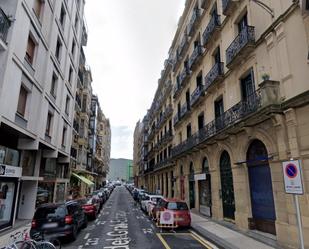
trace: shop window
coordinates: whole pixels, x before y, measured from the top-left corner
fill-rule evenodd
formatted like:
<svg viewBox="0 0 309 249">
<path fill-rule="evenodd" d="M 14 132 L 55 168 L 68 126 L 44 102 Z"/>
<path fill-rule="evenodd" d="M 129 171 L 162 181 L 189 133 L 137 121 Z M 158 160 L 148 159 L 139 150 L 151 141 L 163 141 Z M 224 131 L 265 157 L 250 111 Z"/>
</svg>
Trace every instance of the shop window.
<svg viewBox="0 0 309 249">
<path fill-rule="evenodd" d="M 22 175 L 25 176 L 34 176 L 35 166 L 35 159 L 36 153 L 32 151 L 24 151 L 23 154 L 21 166 L 22 166 Z"/>
<path fill-rule="evenodd" d="M 24 86 L 22 85 L 20 89 L 19 97 L 18 100 L 17 113 L 22 116 L 25 117 L 26 104 L 27 102 L 28 92 Z"/>
<path fill-rule="evenodd" d="M 13 181 L 0 180 L 0 229 L 2 229 L 11 225 L 12 223 L 14 207 L 15 193 L 16 183 Z"/>
<path fill-rule="evenodd" d="M 36 206 L 38 206 L 45 203 L 49 203 L 53 202 L 54 190 L 54 183 L 39 182 L 38 186 L 36 202 Z"/>
<path fill-rule="evenodd" d="M 34 61 L 35 49 L 36 45 L 32 37 L 29 34 L 28 38 L 26 51 L 25 58 L 29 64 L 30 63 L 32 66 Z"/>
<path fill-rule="evenodd" d="M 56 196 L 56 202 L 64 202 L 65 200 L 65 183 L 57 183 Z"/>
<path fill-rule="evenodd" d="M 19 166 L 19 152 L 16 150 L 11 149 L 3 146 L 0 146 L 0 164 L 3 164 L 13 166 Z"/>
</svg>

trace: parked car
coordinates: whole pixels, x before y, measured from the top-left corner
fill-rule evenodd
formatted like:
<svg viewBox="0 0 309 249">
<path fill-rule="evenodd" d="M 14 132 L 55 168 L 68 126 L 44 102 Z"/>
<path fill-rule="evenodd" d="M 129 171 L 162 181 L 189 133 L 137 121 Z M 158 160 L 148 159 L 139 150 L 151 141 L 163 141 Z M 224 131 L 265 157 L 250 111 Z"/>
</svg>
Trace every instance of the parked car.
<svg viewBox="0 0 309 249">
<path fill-rule="evenodd" d="M 84 212 L 81 206 L 78 202 L 74 201 L 69 201 L 69 202 L 58 204 L 51 203 L 40 205 L 36 210 L 31 224 L 30 237 L 39 232 L 43 232 L 48 235 L 48 234 L 52 234 L 56 237 L 69 237 L 73 240 L 75 240 L 79 229 L 87 227 L 87 217 Z"/>
<path fill-rule="evenodd" d="M 104 199 L 102 193 L 99 191 L 94 191 L 92 194 L 92 196 L 96 198 L 97 200 L 98 198 L 99 204 L 99 210 L 101 210 L 103 206 L 104 202 Z"/>
<path fill-rule="evenodd" d="M 147 206 L 148 204 L 151 200 L 152 197 L 154 201 L 156 199 L 154 199 L 156 196 L 159 197 L 163 198 L 164 197 L 153 194 L 144 193 L 141 197 L 141 209 L 145 212 L 147 212 Z"/>
<path fill-rule="evenodd" d="M 159 220 L 160 216 L 160 211 L 164 211 L 169 210 L 174 212 L 174 219 L 177 223 L 179 227 L 190 227 L 191 225 L 191 217 L 190 212 L 187 205 L 184 201 L 177 199 L 171 199 L 166 198 L 159 200 L 159 201 L 152 211 L 152 217 L 154 217 L 154 219 L 158 218 Z"/>
<path fill-rule="evenodd" d="M 159 200 L 163 199 L 164 197 L 160 195 L 153 195 L 155 196 L 151 196 L 149 201 L 146 204 L 146 208 L 145 212 L 150 215 L 152 211 L 152 210 L 156 204 L 157 204 Z"/>
<path fill-rule="evenodd" d="M 86 198 L 84 198 L 77 200 L 82 206 L 82 208 L 89 219 L 96 219 L 97 215 L 99 211 L 99 201 L 98 199 L 93 197 L 94 196 L 90 196 Z"/>
</svg>

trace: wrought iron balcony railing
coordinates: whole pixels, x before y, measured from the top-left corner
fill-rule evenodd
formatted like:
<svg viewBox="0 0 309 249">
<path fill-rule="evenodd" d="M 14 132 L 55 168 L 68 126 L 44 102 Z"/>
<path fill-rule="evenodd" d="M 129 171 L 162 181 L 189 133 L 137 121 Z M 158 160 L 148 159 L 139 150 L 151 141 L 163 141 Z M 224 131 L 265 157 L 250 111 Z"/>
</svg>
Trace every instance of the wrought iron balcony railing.
<svg viewBox="0 0 309 249">
<path fill-rule="evenodd" d="M 177 83 L 176 84 L 174 88 L 173 95 L 175 99 L 181 91 L 181 90 L 185 85 L 186 84 L 190 74 L 190 70 L 189 69 L 185 67 L 181 72 L 176 78 Z"/>
<path fill-rule="evenodd" d="M 8 31 L 10 27 L 11 22 L 3 10 L 0 7 L 0 38 L 5 44 L 6 42 Z"/>
<path fill-rule="evenodd" d="M 188 44 L 188 36 L 186 35 L 184 35 L 179 46 L 178 51 L 178 56 L 179 56 L 183 53 L 185 49 Z"/>
<path fill-rule="evenodd" d="M 212 15 L 211 19 L 204 32 L 203 33 L 202 38 L 203 36 L 203 46 L 205 46 L 209 41 L 211 37 L 212 37 L 216 30 L 219 30 L 221 25 L 221 20 L 219 15 L 215 14 L 216 15 Z"/>
<path fill-rule="evenodd" d="M 171 140 L 173 136 L 172 131 L 173 130 L 170 130 L 161 138 L 160 143 L 160 144 L 164 145 L 165 144 Z"/>
<path fill-rule="evenodd" d="M 201 98 L 204 94 L 205 93 L 205 89 L 204 85 L 200 85 L 202 86 L 197 87 L 191 95 L 191 98 L 190 103 L 191 107 L 198 103 Z"/>
<path fill-rule="evenodd" d="M 222 0 L 222 6 L 223 14 L 225 15 L 229 15 L 235 6 L 236 4 L 236 2 L 240 1 L 238 0 Z"/>
<path fill-rule="evenodd" d="M 219 79 L 223 77 L 224 73 L 224 63 L 220 62 L 221 63 L 216 63 L 209 72 L 206 76 L 205 79 L 205 91 L 212 85 L 216 83 Z"/>
<path fill-rule="evenodd" d="M 191 18 L 187 27 L 187 34 L 190 36 L 193 32 L 195 28 L 195 26 L 201 14 L 201 13 L 200 9 L 196 8 L 193 11 Z"/>
<path fill-rule="evenodd" d="M 167 158 L 155 164 L 155 169 L 161 168 L 167 166 L 170 162 L 170 158 Z"/>
<path fill-rule="evenodd" d="M 251 95 L 246 98 L 247 99 L 242 100 L 223 113 L 223 114 L 207 124 L 200 130 L 183 142 L 176 146 L 172 150 L 172 156 L 174 157 L 179 155 L 185 152 L 202 143 L 221 132 L 221 131 L 226 130 L 232 127 L 236 127 L 237 123 L 241 127 L 245 119 L 251 118 L 251 122 L 260 122 L 260 118 L 264 110 L 265 117 L 269 117 L 269 112 L 276 112 L 280 111 L 280 99 L 279 82 L 269 81 L 265 81 L 260 84 L 260 89 L 259 89 Z"/>
<path fill-rule="evenodd" d="M 194 50 L 189 59 L 188 65 L 191 70 L 192 68 L 198 60 L 201 55 L 202 55 L 203 51 L 203 49 L 201 45 L 197 45 L 194 49 Z"/>
<path fill-rule="evenodd" d="M 173 121 L 174 127 L 180 120 L 180 113 L 178 113 L 174 116 Z"/>
<path fill-rule="evenodd" d="M 255 42 L 255 28 L 251 26 L 247 26 L 242 29 L 242 30 L 226 50 L 226 59 L 227 67 L 231 67 L 230 66 L 233 61 L 246 47 L 251 46 L 249 45 L 254 46 Z"/>
</svg>

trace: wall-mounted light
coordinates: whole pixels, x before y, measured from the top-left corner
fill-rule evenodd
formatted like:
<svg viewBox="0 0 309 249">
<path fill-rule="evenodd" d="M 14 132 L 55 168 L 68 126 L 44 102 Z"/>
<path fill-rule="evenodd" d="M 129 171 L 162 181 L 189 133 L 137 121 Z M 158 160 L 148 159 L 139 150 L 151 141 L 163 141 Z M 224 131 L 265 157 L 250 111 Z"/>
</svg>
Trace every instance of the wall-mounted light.
<svg viewBox="0 0 309 249">
<path fill-rule="evenodd" d="M 265 10 L 270 14 L 273 19 L 274 17 L 274 10 L 272 9 L 267 5 L 263 2 L 259 0 L 252 0 L 252 1 L 261 7 Z"/>
</svg>

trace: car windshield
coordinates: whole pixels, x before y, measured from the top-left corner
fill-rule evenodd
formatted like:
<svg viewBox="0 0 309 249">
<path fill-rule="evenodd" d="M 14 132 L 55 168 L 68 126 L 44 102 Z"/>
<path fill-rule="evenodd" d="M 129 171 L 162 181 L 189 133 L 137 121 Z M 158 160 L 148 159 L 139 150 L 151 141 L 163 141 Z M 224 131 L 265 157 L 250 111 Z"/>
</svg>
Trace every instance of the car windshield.
<svg viewBox="0 0 309 249">
<path fill-rule="evenodd" d="M 62 206 L 56 206 L 44 207 L 38 208 L 36 212 L 35 211 L 34 219 L 44 219 L 60 217 L 64 217 L 66 214 L 66 210 L 64 205 L 60 205 Z"/>
<path fill-rule="evenodd" d="M 157 197 L 153 197 L 152 196 L 151 201 L 156 203 L 162 198 Z"/>
<path fill-rule="evenodd" d="M 167 209 L 172 210 L 188 210 L 187 204 L 183 202 L 169 202 L 167 206 Z"/>
</svg>

